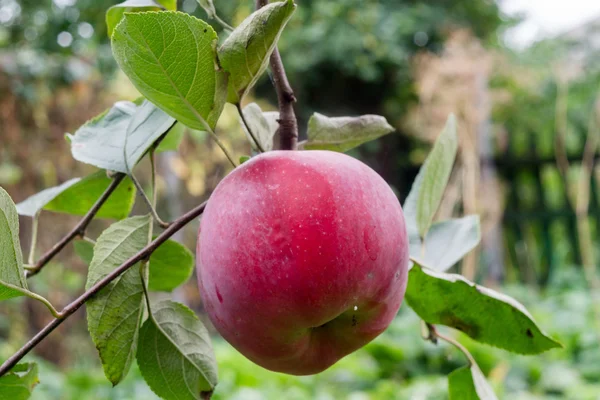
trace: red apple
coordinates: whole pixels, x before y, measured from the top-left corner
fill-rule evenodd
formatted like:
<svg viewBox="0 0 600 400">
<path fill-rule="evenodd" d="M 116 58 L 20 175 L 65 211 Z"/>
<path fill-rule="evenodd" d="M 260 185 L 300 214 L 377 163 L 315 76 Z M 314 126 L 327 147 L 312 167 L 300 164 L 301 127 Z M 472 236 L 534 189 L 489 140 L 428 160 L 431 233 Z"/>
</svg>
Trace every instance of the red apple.
<svg viewBox="0 0 600 400">
<path fill-rule="evenodd" d="M 385 330 L 397 313 L 405 293 L 408 265 L 408 240 L 402 209 L 394 193 L 379 175 L 363 163 L 344 154 L 326 151 L 273 151 L 255 157 L 238 167 L 217 186 L 207 205 L 202 218 L 197 251 L 197 269 L 202 300 L 212 322 L 223 337 L 247 358 L 266 369 L 297 375 L 315 374 L 325 370 L 341 358 L 363 346 Z"/>
</svg>

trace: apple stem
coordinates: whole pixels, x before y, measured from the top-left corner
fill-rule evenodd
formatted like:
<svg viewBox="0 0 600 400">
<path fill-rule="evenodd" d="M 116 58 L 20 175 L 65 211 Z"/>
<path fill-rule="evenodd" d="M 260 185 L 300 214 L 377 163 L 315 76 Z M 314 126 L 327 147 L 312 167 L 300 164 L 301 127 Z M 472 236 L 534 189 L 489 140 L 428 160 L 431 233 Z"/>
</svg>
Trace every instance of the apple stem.
<svg viewBox="0 0 600 400">
<path fill-rule="evenodd" d="M 279 112 L 279 127 L 278 132 L 280 140 L 279 150 L 296 150 L 298 146 L 298 124 L 293 105 L 296 101 L 296 97 L 287 77 L 281 56 L 276 46 L 270 58 L 270 65 L 273 76 L 273 83 L 277 92 Z M 268 0 L 256 0 L 256 8 L 259 9 L 268 4 Z"/>
</svg>

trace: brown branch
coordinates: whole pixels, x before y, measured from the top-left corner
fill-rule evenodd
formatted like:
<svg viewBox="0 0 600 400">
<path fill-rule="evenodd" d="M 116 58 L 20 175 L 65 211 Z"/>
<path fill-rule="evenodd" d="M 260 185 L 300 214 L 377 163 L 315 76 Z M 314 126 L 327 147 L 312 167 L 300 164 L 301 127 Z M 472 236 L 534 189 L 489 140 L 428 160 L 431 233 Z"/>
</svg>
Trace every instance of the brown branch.
<svg viewBox="0 0 600 400">
<path fill-rule="evenodd" d="M 280 150 L 296 150 L 298 141 L 298 126 L 296 117 L 293 106 L 296 101 L 296 98 L 287 77 L 283 63 L 279 52 L 276 46 L 270 58 L 270 64 L 273 75 L 273 79 L 277 94 L 279 111 L 279 127 L 278 131 L 280 139 Z M 256 0 L 256 8 L 259 9 L 267 4 L 269 0 Z"/>
<path fill-rule="evenodd" d="M 84 304 L 101 290 L 118 277 L 140 261 L 148 258 L 158 247 L 186 225 L 194 219 L 201 215 L 205 208 L 206 201 L 176 220 L 154 240 L 136 254 L 130 258 L 117 268 L 68 305 L 59 313 L 58 317 L 53 320 L 47 325 L 12 356 L 0 366 L 0 377 L 8 372 L 27 354 L 38 344 Z"/>
<path fill-rule="evenodd" d="M 33 267 L 27 270 L 26 274 L 26 278 L 30 278 L 40 272 L 40 270 L 60 252 L 73 240 L 78 237 L 83 237 L 86 229 L 100 209 L 116 189 L 119 185 L 126 175 L 122 173 L 117 173 L 110 184 L 105 191 L 77 225 L 65 236 L 42 256 L 38 260 Z"/>
</svg>

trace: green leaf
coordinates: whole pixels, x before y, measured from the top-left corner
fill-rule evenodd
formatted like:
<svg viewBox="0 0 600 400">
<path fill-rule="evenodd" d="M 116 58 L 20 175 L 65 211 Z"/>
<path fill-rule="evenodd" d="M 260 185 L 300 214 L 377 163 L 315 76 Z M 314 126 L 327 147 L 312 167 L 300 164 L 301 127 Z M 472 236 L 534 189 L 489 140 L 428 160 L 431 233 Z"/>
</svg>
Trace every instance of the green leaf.
<svg viewBox="0 0 600 400">
<path fill-rule="evenodd" d="M 219 69 L 216 54 L 217 34 L 209 24 L 187 14 L 179 12 L 144 13 L 126 14 L 113 33 L 112 40 L 113 53 L 120 67 L 143 95 L 177 120 L 193 129 L 206 130 L 205 123 L 214 128 L 224 106 L 227 93 L 227 75 Z"/>
<path fill-rule="evenodd" d="M 89 266 L 92 262 L 94 251 L 94 245 L 88 241 L 82 240 L 75 240 L 73 243 L 75 252 L 81 259 L 83 261 Z"/>
<path fill-rule="evenodd" d="M 403 207 L 409 236 L 417 235 L 421 238 L 425 237 L 441 201 L 453 167 L 458 147 L 458 140 L 456 130 L 456 118 L 451 114 L 444 129 L 436 141 L 431 151 L 415 180 Z"/>
<path fill-rule="evenodd" d="M 415 263 L 409 273 L 408 285 L 405 298 L 412 309 L 425 321 L 431 324 L 440 324 L 458 329 L 477 341 L 520 354 L 537 354 L 562 345 L 547 336 L 539 329 L 531 316 L 522 305 L 510 297 L 472 283 L 460 275 L 435 272 Z"/>
<path fill-rule="evenodd" d="M 192 274 L 194 266 L 194 256 L 185 246 L 173 240 L 167 240 L 154 251 L 150 258 L 149 267 L 149 290 L 156 291 L 171 291 L 189 279 Z"/>
<path fill-rule="evenodd" d="M 481 371 L 477 365 L 471 365 L 462 367 L 450 373 L 448 377 L 449 393 L 450 400 L 497 400 L 497 398 Z"/>
<path fill-rule="evenodd" d="M 176 123 L 172 127 L 156 149 L 157 153 L 168 151 L 177 151 L 185 135 L 186 127 L 180 123 Z"/>
<path fill-rule="evenodd" d="M 243 155 L 245 156 L 240 156 L 239 161 L 239 163 L 240 165 L 249 160 L 250 160 L 251 157 L 247 155 Z"/>
<path fill-rule="evenodd" d="M 345 152 L 362 144 L 376 139 L 395 130 L 387 121 L 384 117 L 375 115 L 366 115 L 358 117 L 340 117 L 330 118 L 318 113 L 314 113 L 311 117 L 308 124 L 308 139 L 302 146 L 308 150 L 315 150 L 315 149 Z"/>
<path fill-rule="evenodd" d="M 264 151 L 271 151 L 274 147 L 273 143 L 274 137 L 279 127 L 279 123 L 277 121 L 279 118 L 279 112 L 263 112 L 258 104 L 254 103 L 249 103 L 243 110 L 244 116 L 252 132 L 262 147 Z M 243 123 L 241 124 L 254 150 L 258 150 L 248 131 Z"/>
<path fill-rule="evenodd" d="M 218 53 L 221 65 L 230 74 L 227 101 L 237 104 L 254 85 L 267 68 L 270 56 L 274 50 L 285 26 L 295 10 L 296 6 L 292 0 L 286 0 L 269 4 L 256 11 L 249 16 L 232 32 L 219 49 Z"/>
<path fill-rule="evenodd" d="M 450 268 L 479 244 L 481 237 L 479 216 L 475 215 L 471 215 L 458 219 L 453 219 L 435 223 L 431 227 L 427 233 L 425 238 L 424 245 L 418 235 L 409 236 L 410 244 L 410 254 L 413 259 L 438 271 L 445 271 Z"/>
<path fill-rule="evenodd" d="M 166 4 L 170 3 L 168 9 L 175 10 L 176 8 L 176 0 L 161 1 L 147 0 L 128 0 L 109 8 L 106 14 L 106 21 L 108 34 L 109 38 L 112 34 L 115 28 L 121 20 L 125 12 L 161 11 L 163 7 L 167 8 Z"/>
<path fill-rule="evenodd" d="M 18 364 L 6 374 L 0 378 L 0 399 L 15 400 L 24 400 L 29 399 L 34 388 L 39 383 L 37 363 L 23 363 L 22 364 Z"/>
<path fill-rule="evenodd" d="M 19 222 L 17 210 L 12 200 L 6 191 L 0 187 L 0 300 L 3 300 L 24 295 L 23 290 L 27 290 L 27 283 L 24 273 L 21 248 L 19 238 Z"/>
<path fill-rule="evenodd" d="M 201 400 L 201 392 L 211 392 L 217 384 L 217 366 L 209 334 L 204 326 L 191 310 L 181 304 L 168 301 L 164 301 L 152 306 L 152 315 L 142 326 L 137 354 L 137 359 L 142 375 L 152 390 L 159 396 L 167 400 Z"/>
<path fill-rule="evenodd" d="M 139 269 L 135 265 L 103 289 L 86 304 L 87 310 L 88 329 L 99 352 L 106 377 L 115 385 L 125 377 L 131 365 L 136 349 L 140 324 L 144 309 L 143 285 Z M 87 291 L 96 283 L 142 249 L 148 242 L 151 220 L 150 216 L 136 216 L 118 222 L 112 225 L 100 235 L 94 248 L 94 254 L 89 270 L 86 287 Z"/>
<path fill-rule="evenodd" d="M 153 104 L 145 99 L 141 104 L 125 101 L 116 102 L 111 109 L 88 122 L 76 131 L 74 135 L 68 135 L 71 145 L 71 151 L 74 158 L 79 161 L 104 169 L 128 174 L 152 145 L 158 139 L 175 124 L 175 120 Z"/>
<path fill-rule="evenodd" d="M 97 201 L 113 180 L 107 176 L 105 171 L 99 171 L 82 179 L 74 178 L 58 186 L 44 190 L 30 197 L 17 205 L 17 210 L 20 215 L 33 216 L 41 210 L 65 213 L 73 215 L 85 215 Z M 130 178 L 126 178 L 117 188 L 99 210 L 96 217 L 101 218 L 123 219 L 129 214 L 135 201 L 136 189 Z"/>
<path fill-rule="evenodd" d="M 204 9 L 210 19 L 214 18 L 216 15 L 216 10 L 215 8 L 212 0 L 197 0 L 200 6 Z"/>
</svg>

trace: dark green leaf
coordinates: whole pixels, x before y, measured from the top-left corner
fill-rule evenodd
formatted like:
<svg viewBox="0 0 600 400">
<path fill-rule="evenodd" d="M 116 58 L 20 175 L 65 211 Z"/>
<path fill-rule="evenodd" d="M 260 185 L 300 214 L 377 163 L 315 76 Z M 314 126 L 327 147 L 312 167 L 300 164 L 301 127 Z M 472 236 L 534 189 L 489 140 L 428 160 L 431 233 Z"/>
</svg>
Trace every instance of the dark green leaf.
<svg viewBox="0 0 600 400">
<path fill-rule="evenodd" d="M 0 300 L 3 300 L 24 295 L 23 291 L 27 289 L 27 284 L 24 273 L 21 248 L 19 238 L 19 221 L 16 207 L 8 194 L 4 189 L 0 187 Z"/>
<path fill-rule="evenodd" d="M 450 400 L 497 400 L 496 396 L 486 380 L 485 377 L 477 365 L 468 366 L 462 367 L 450 373 L 448 377 L 449 393 Z"/>
<path fill-rule="evenodd" d="M 149 290 L 156 291 L 170 291 L 188 280 L 193 272 L 194 264 L 194 258 L 192 253 L 183 245 L 173 240 L 167 240 L 151 255 L 149 265 Z"/>
<path fill-rule="evenodd" d="M 135 265 L 104 288 L 86 304 L 87 310 L 88 329 L 99 352 L 106 377 L 116 386 L 126 375 L 135 355 L 140 324 L 144 309 L 143 285 L 139 269 Z M 89 269 L 86 290 L 110 273 L 129 258 L 137 253 L 148 243 L 151 220 L 150 216 L 137 216 L 120 221 L 112 225 L 100 235 L 94 248 L 94 255 Z"/>
<path fill-rule="evenodd" d="M 420 262 L 438 271 L 445 271 L 450 268 L 479 244 L 481 237 L 479 216 L 473 215 L 457 219 L 453 219 L 435 223 L 431 227 L 427 233 L 425 238 L 424 245 L 418 235 L 414 235 L 410 238 L 410 256 Z"/>
<path fill-rule="evenodd" d="M 230 35 L 219 49 L 218 54 L 222 67 L 230 74 L 227 100 L 232 103 L 238 104 L 244 96 L 253 86 L 265 71 L 269 62 L 269 58 L 276 46 L 282 31 L 295 10 L 296 6 L 292 0 L 287 0 L 279 2 L 274 2 L 265 6 L 248 16 Z"/>
<path fill-rule="evenodd" d="M 311 150 L 318 149 L 345 152 L 362 144 L 376 139 L 384 135 L 391 133 L 395 130 L 387 121 L 384 117 L 375 115 L 366 115 L 359 117 L 340 117 L 330 118 L 316 112 L 310 119 L 308 125 L 308 139 L 303 145 L 304 149 Z"/>
<path fill-rule="evenodd" d="M 137 354 L 137 359 L 141 372 L 151 389 L 159 396 L 167 400 L 201 400 L 201 392 L 211 392 L 217 384 L 217 366 L 209 334 L 204 326 L 191 310 L 181 304 L 168 301 L 164 301 L 152 306 L 152 316 L 148 318 L 142 327 Z"/>
<path fill-rule="evenodd" d="M 153 0 L 127 0 L 122 3 L 116 5 L 109 8 L 106 14 L 106 19 L 107 29 L 109 37 L 112 35 L 114 29 L 122 18 L 125 12 L 161 11 L 163 7 L 160 3 Z"/>
<path fill-rule="evenodd" d="M 24 400 L 29 399 L 34 388 L 39 383 L 37 363 L 28 363 L 26 364 L 18 364 L 4 376 L 0 377 L 0 399 L 13 400 Z"/>
<path fill-rule="evenodd" d="M 441 201 L 453 167 L 458 147 L 458 140 L 456 130 L 456 118 L 451 114 L 444 129 L 436 141 L 431 151 L 415 180 L 403 207 L 408 231 L 410 237 L 417 235 L 421 238 L 425 237 Z"/>
<path fill-rule="evenodd" d="M 177 151 L 184 137 L 186 128 L 182 123 L 176 123 L 169 131 L 165 137 L 160 143 L 156 150 L 157 153 L 161 152 L 170 151 Z"/>
<path fill-rule="evenodd" d="M 88 241 L 82 240 L 75 240 L 73 243 L 75 252 L 81 259 L 83 261 L 89 266 L 92 262 L 94 251 L 94 245 Z"/>
<path fill-rule="evenodd" d="M 74 158 L 79 161 L 107 170 L 129 173 L 155 141 L 174 125 L 175 120 L 164 112 L 148 101 L 144 100 L 140 105 L 132 102 L 121 101 L 116 103 L 110 110 L 88 122 L 76 131 L 74 135 L 67 135 L 71 142 L 71 151 Z"/>
<path fill-rule="evenodd" d="M 450 326 L 463 332 L 475 340 L 519 354 L 537 354 L 561 345 L 543 333 L 538 327 L 523 305 L 510 297 L 472 283 L 460 275 L 435 272 L 415 263 L 409 273 L 408 285 L 405 298 L 412 309 L 427 323 Z"/>
<path fill-rule="evenodd" d="M 224 107 L 227 93 L 227 76 L 218 66 L 216 55 L 217 34 L 209 24 L 182 12 L 160 12 L 126 14 L 113 33 L 112 40 L 113 53 L 119 65 L 135 86 L 144 96 L 182 123 L 194 129 L 206 130 L 206 123 L 213 129 Z"/>
<path fill-rule="evenodd" d="M 264 151 L 269 151 L 273 150 L 274 145 L 273 143 L 274 137 L 279 127 L 277 120 L 279 117 L 279 112 L 263 112 L 258 104 L 254 103 L 249 103 L 243 110 L 245 118 L 253 134 L 260 144 Z M 254 150 L 258 150 L 245 125 L 242 122 L 242 126 Z"/>
</svg>

